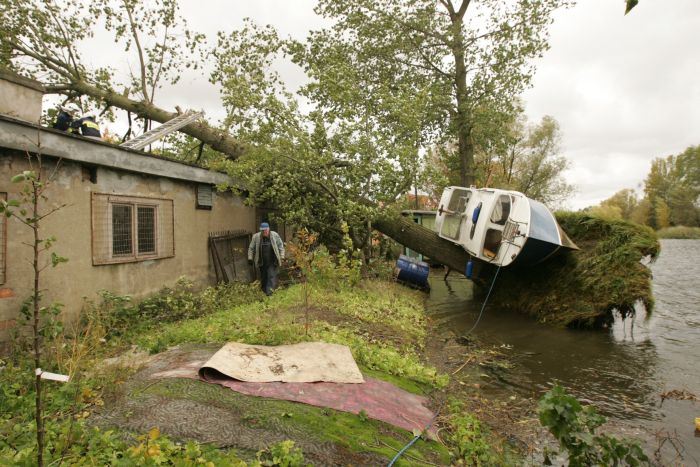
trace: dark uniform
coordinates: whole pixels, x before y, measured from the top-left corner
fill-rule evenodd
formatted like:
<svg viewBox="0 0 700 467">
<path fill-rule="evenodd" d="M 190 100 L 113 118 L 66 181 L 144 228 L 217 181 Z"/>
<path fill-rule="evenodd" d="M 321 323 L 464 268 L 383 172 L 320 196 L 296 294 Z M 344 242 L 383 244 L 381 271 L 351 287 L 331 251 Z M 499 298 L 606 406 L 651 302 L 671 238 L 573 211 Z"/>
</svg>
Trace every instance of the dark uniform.
<svg viewBox="0 0 700 467">
<path fill-rule="evenodd" d="M 74 120 L 70 127 L 77 131 L 78 130 L 83 136 L 101 138 L 101 134 L 99 126 L 96 122 L 95 117 L 91 116 L 87 116 L 77 120 Z"/>
<path fill-rule="evenodd" d="M 55 121 L 52 127 L 55 129 L 62 131 L 69 131 L 70 130 L 73 119 L 71 115 L 63 110 L 59 110 Z"/>
</svg>

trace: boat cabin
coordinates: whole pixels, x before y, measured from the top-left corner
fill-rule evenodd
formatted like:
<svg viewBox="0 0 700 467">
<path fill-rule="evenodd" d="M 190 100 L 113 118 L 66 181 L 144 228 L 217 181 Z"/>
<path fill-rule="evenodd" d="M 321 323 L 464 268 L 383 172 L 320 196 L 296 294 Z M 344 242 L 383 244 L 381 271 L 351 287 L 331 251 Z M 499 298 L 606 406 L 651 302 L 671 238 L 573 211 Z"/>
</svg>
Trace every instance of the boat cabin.
<svg viewBox="0 0 700 467">
<path fill-rule="evenodd" d="M 519 222 L 526 225 L 528 208 L 526 198 L 519 193 L 493 189 L 483 189 L 477 190 L 472 188 L 450 187 L 443 193 L 435 226 L 437 232 L 440 236 L 463 246 L 471 256 L 490 262 L 506 265 L 514 259 L 524 242 L 518 240 Z M 503 248 L 504 243 L 512 244 L 515 248 Z M 512 259 L 506 256 L 512 253 Z"/>
</svg>

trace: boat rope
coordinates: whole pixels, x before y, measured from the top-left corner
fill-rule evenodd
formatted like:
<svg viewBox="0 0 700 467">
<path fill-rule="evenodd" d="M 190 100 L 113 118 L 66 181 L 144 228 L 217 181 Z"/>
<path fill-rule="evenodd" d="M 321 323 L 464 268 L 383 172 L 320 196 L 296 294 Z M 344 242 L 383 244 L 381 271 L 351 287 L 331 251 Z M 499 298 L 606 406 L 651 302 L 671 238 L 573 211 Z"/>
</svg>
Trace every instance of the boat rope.
<svg viewBox="0 0 700 467">
<path fill-rule="evenodd" d="M 480 321 L 491 294 L 500 270 L 502 266 L 499 264 L 493 278 L 488 292 L 486 297 L 483 303 L 478 317 L 476 321 L 470 330 L 463 335 L 469 335 L 476 328 Z M 511 244 L 510 242 L 506 242 L 507 244 L 503 257 L 506 257 Z"/>
<path fill-rule="evenodd" d="M 499 272 L 501 268 L 500 264 L 497 269 L 486 297 L 483 303 L 478 317 L 476 321 L 470 330 L 463 335 L 468 335 L 476 328 L 480 321 L 482 317 L 484 311 L 487 304 L 497 278 Z"/>
<path fill-rule="evenodd" d="M 394 457 L 390 462 L 387 467 L 392 467 L 399 458 L 402 455 L 419 439 L 420 439 L 423 434 L 428 431 L 439 415 L 442 409 L 442 406 L 436 413 L 430 421 L 420 433 L 414 436 L 414 438 L 401 449 Z"/>
</svg>

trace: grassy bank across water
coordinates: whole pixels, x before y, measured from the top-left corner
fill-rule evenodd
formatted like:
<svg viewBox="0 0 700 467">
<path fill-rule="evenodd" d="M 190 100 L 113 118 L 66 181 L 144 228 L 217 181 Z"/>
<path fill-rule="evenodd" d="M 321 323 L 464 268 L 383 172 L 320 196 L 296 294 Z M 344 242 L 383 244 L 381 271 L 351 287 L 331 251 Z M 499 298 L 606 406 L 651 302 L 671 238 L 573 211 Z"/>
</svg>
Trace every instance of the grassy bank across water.
<svg viewBox="0 0 700 467">
<path fill-rule="evenodd" d="M 668 227 L 657 231 L 656 234 L 658 238 L 667 239 L 700 239 L 700 227 L 695 227 L 675 226 L 673 227 Z"/>
</svg>

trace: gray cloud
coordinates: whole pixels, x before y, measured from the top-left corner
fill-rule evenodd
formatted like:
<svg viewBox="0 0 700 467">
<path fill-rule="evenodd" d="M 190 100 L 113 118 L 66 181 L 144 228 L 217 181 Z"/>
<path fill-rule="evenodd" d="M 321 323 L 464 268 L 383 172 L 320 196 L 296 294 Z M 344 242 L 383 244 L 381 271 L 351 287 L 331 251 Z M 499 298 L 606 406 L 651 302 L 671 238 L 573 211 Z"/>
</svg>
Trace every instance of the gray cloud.
<svg viewBox="0 0 700 467">
<path fill-rule="evenodd" d="M 572 168 L 565 176 L 579 187 L 578 195 L 571 202 L 572 207 L 578 208 L 597 203 L 624 188 L 636 188 L 646 176 L 653 158 L 679 153 L 689 145 L 700 144 L 700 82 L 697 78 L 700 72 L 700 52 L 698 48 L 698 26 L 700 19 L 700 3 L 695 0 L 643 1 L 627 16 L 623 16 L 622 3 L 605 0 L 587 0 L 569 10 L 559 12 L 551 31 L 551 49 L 537 65 L 538 69 L 532 88 L 525 95 L 528 114 L 535 120 L 546 114 L 554 116 L 561 124 L 564 151 L 572 162 Z"/>
<path fill-rule="evenodd" d="M 563 135 L 563 151 L 573 164 L 565 177 L 578 186 L 578 194 L 569 202 L 570 207 L 578 208 L 597 203 L 623 188 L 635 188 L 643 181 L 653 158 L 679 153 L 689 145 L 700 144 L 700 50 L 698 44 L 700 17 L 700 2 L 696 0 L 643 1 L 627 16 L 623 15 L 624 2 L 607 0 L 582 0 L 573 8 L 558 12 L 551 30 L 551 49 L 538 61 L 533 86 L 524 96 L 527 112 L 533 122 L 545 115 L 551 115 L 559 121 Z M 227 0 L 181 1 L 181 11 L 188 20 L 191 28 L 206 33 L 213 42 L 217 30 L 229 32 L 241 26 L 244 17 L 250 17 L 259 24 L 273 24 L 283 35 L 303 39 L 309 30 L 323 26 L 324 22 L 313 13 L 314 0 L 244 2 Z M 215 121 L 224 116 L 217 88 L 207 81 L 208 72 L 185 72 L 177 85 L 163 90 L 157 95 L 157 103 L 166 108 L 180 107 L 206 110 L 209 119 Z M 94 65 L 110 65 L 127 73 L 129 64 L 122 54 L 106 55 L 103 51 L 113 47 L 108 36 L 102 32 L 86 50 Z M 292 90 L 304 82 L 303 73 L 291 64 L 278 66 L 278 70 Z M 114 126 L 118 133 L 124 130 L 125 124 L 121 120 Z"/>
</svg>

